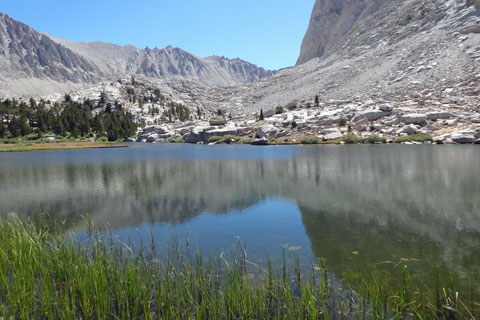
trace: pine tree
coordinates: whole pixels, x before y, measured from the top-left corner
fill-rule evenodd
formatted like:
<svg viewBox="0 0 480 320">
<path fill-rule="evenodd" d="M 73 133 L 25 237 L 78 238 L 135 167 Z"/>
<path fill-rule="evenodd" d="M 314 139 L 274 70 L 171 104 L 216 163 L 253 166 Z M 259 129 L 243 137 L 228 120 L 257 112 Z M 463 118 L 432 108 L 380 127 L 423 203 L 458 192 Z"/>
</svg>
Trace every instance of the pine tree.
<svg viewBox="0 0 480 320">
<path fill-rule="evenodd" d="M 261 109 L 260 113 L 259 120 L 262 121 L 264 120 L 263 109 Z"/>
<path fill-rule="evenodd" d="M 315 107 L 319 107 L 319 103 L 320 105 L 319 101 L 319 97 L 317 94 L 315 97 L 315 102 L 314 100 L 315 106 Z"/>
<path fill-rule="evenodd" d="M 0 138 L 4 138 L 6 134 L 6 129 L 4 123 L 3 125 L 3 121 L 1 122 L 0 123 Z"/>
<path fill-rule="evenodd" d="M 28 125 L 26 116 L 22 115 L 20 118 L 20 122 L 19 126 L 20 130 L 20 134 L 23 136 L 25 136 L 31 133 L 31 130 L 29 125 Z"/>
</svg>

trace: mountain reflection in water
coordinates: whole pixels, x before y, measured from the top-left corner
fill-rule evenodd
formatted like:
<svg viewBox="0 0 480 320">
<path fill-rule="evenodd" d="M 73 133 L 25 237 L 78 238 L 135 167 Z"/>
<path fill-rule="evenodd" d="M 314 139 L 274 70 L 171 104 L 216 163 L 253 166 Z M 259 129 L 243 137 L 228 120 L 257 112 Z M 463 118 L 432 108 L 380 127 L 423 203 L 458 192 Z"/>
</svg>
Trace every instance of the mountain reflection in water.
<svg viewBox="0 0 480 320">
<path fill-rule="evenodd" d="M 259 148 L 243 146 L 136 145 L 129 149 L 84 150 L 6 154 L 0 154 L 0 213 L 16 212 L 21 218 L 40 210 L 53 213 L 66 220 L 72 231 L 80 232 L 86 228 L 80 214 L 89 213 L 95 225 L 106 225 L 119 234 L 144 229 L 149 226 L 165 235 L 173 233 L 188 234 L 206 246 L 210 239 L 218 247 L 238 233 L 252 247 L 258 247 L 267 252 L 283 242 L 302 247 L 307 256 L 310 249 L 318 257 L 326 258 L 329 266 L 349 266 L 358 261 L 375 263 L 385 261 L 440 261 L 455 267 L 460 273 L 480 264 L 480 151 L 477 146 L 353 146 L 275 147 Z"/>
</svg>

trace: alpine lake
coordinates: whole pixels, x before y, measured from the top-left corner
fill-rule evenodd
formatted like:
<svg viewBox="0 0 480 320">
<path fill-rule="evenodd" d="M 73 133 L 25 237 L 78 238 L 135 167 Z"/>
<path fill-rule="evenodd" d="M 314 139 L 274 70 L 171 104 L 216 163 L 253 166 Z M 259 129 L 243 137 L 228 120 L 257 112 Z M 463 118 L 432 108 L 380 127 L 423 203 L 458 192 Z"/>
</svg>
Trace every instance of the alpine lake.
<svg viewBox="0 0 480 320">
<path fill-rule="evenodd" d="M 203 146 L 179 144 L 138 144 L 128 144 L 129 148 L 49 151 L 0 154 L 0 212 L 3 217 L 17 216 L 23 219 L 40 212 L 48 212 L 51 216 L 64 222 L 65 232 L 80 240 L 86 239 L 90 223 L 124 242 L 138 246 L 149 243 L 151 236 L 160 246 L 160 250 L 168 250 L 173 238 L 182 247 L 208 255 L 231 254 L 241 245 L 249 260 L 261 266 L 269 259 L 276 263 L 285 255 L 296 258 L 306 267 L 322 262 L 334 277 L 341 279 L 342 275 L 360 268 L 366 269 L 383 268 L 388 270 L 407 266 L 414 276 L 426 282 L 431 281 L 432 268 L 440 266 L 451 272 L 461 283 L 480 268 L 480 148 L 473 145 L 444 145 L 273 146 L 269 147 L 239 146 Z"/>
</svg>

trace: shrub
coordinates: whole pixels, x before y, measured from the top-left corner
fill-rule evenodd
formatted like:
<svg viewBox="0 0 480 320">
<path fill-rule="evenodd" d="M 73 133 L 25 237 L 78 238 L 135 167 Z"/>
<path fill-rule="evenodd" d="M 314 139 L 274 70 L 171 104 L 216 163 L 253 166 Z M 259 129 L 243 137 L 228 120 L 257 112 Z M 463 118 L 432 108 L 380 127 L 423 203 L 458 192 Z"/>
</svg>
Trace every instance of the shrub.
<svg viewBox="0 0 480 320">
<path fill-rule="evenodd" d="M 236 142 L 240 141 L 242 139 L 238 136 L 234 135 L 227 135 L 223 136 L 213 136 L 208 139 L 208 143 L 216 143 L 218 144 L 225 143 L 230 140 L 234 140 Z"/>
<path fill-rule="evenodd" d="M 182 138 L 178 138 L 173 142 L 178 143 L 185 143 L 185 142 Z"/>
<path fill-rule="evenodd" d="M 413 135 L 398 137 L 399 138 L 395 139 L 395 143 L 412 142 L 412 141 L 419 142 L 431 141 L 432 140 L 432 136 L 427 134 L 413 134 Z"/>
<path fill-rule="evenodd" d="M 362 142 L 362 139 L 359 137 L 353 134 L 347 134 L 342 137 L 342 141 L 347 144 L 357 144 Z"/>
<path fill-rule="evenodd" d="M 251 142 L 255 139 L 251 138 L 242 138 L 237 142 L 240 144 L 251 144 Z"/>
<path fill-rule="evenodd" d="M 371 144 L 380 143 L 384 143 L 386 142 L 386 138 L 378 136 L 379 135 L 371 135 L 364 141 L 367 143 Z"/>
<path fill-rule="evenodd" d="M 347 120 L 343 117 L 342 117 L 337 120 L 337 124 L 342 127 L 347 125 Z"/>
<path fill-rule="evenodd" d="M 222 138 L 224 137 L 218 136 L 213 136 L 208 139 L 208 143 L 216 143 L 224 139 Z"/>
<path fill-rule="evenodd" d="M 242 139 L 238 136 L 234 135 L 226 135 L 223 137 L 223 141 L 230 140 L 235 140 L 236 143 L 238 141 Z"/>
<path fill-rule="evenodd" d="M 281 106 L 277 106 L 275 110 L 275 114 L 281 114 L 285 112 L 285 109 Z"/>
<path fill-rule="evenodd" d="M 40 137 L 38 133 L 31 133 L 33 134 L 26 135 L 24 138 L 27 140 L 37 140 L 41 138 L 41 134 L 40 133 Z"/>
<path fill-rule="evenodd" d="M 108 142 L 108 138 L 106 137 L 101 137 L 96 140 L 98 142 Z"/>
<path fill-rule="evenodd" d="M 304 137 L 301 139 L 301 143 L 304 144 L 318 144 L 318 139 L 313 137 Z"/>
</svg>

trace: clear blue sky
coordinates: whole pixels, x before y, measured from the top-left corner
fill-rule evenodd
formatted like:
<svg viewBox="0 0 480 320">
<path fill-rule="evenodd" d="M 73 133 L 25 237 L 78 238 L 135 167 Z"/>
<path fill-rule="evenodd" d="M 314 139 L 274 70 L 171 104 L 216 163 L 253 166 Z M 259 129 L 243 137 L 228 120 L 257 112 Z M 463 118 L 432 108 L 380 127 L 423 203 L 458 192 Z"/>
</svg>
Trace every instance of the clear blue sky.
<svg viewBox="0 0 480 320">
<path fill-rule="evenodd" d="M 310 16 L 315 0 L 167 0 L 49 0 L 1 0 L 0 10 L 15 19 L 24 22 L 40 32 L 47 33 L 57 37 L 74 41 L 97 41 L 110 42 L 122 45 L 132 44 L 140 48 L 162 48 L 168 45 L 181 48 L 199 56 L 219 55 L 234 58 L 238 57 L 269 69 L 276 69 L 294 65 L 299 54 L 301 42 L 308 26 Z"/>
</svg>

